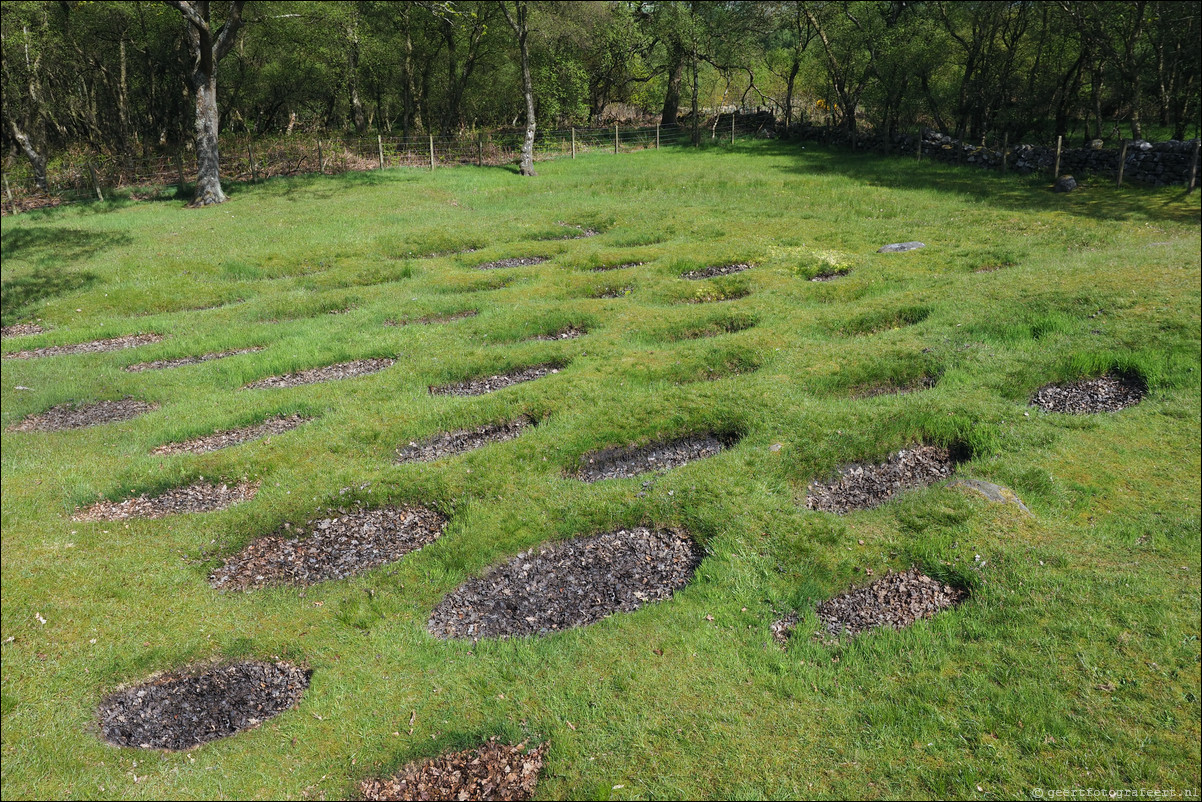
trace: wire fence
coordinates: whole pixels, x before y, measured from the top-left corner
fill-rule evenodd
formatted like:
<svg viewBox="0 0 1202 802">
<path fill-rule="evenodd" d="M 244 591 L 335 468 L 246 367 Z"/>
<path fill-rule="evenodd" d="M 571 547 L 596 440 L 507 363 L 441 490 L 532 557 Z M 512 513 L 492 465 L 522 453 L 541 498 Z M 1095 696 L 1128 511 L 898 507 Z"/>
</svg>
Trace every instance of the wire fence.
<svg viewBox="0 0 1202 802">
<path fill-rule="evenodd" d="M 220 142 L 222 182 L 255 182 L 278 177 L 408 168 L 433 170 L 454 166 L 498 167 L 519 161 L 525 130 L 503 130 L 452 135 L 364 136 L 297 134 L 266 138 L 224 134 Z M 9 158 L 3 169 L 4 214 L 75 202 L 110 199 L 115 195 L 138 200 L 186 191 L 198 173 L 195 151 L 181 146 L 173 151 L 163 148 L 143 151 L 114 153 L 77 148 L 58 154 L 47 166 L 47 190 L 39 189 L 28 161 Z M 537 161 L 604 153 L 617 154 L 694 144 L 694 133 L 702 144 L 732 143 L 740 138 L 772 135 L 772 116 L 736 113 L 713 116 L 694 127 L 690 124 L 574 128 L 536 131 L 533 157 Z"/>
</svg>

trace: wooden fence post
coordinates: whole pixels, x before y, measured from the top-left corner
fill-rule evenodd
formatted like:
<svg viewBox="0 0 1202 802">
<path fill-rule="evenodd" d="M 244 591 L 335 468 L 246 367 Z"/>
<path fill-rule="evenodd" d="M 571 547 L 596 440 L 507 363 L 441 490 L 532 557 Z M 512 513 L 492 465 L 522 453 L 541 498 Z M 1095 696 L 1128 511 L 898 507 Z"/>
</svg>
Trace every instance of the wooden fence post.
<svg viewBox="0 0 1202 802">
<path fill-rule="evenodd" d="M 378 150 L 379 164 L 379 169 L 384 170 L 384 157 L 382 145 L 382 135 L 378 134 L 377 137 Z"/>
<path fill-rule="evenodd" d="M 735 114 L 736 113 L 732 112 L 731 129 L 731 143 L 733 146 L 735 139 Z"/>
<path fill-rule="evenodd" d="M 477 144 L 478 166 L 483 167 L 483 133 L 477 133 Z"/>
<path fill-rule="evenodd" d="M 1120 153 L 1118 174 L 1117 179 L 1117 187 L 1121 187 L 1122 185 L 1125 164 L 1125 160 L 1128 146 L 1128 142 L 1124 139 Z"/>
<path fill-rule="evenodd" d="M 99 180 L 96 172 L 91 160 L 88 159 L 87 166 L 98 200 L 102 202 L 104 201 L 104 197 L 102 193 Z"/>
<path fill-rule="evenodd" d="M 659 150 L 660 148 L 660 131 L 661 123 L 657 120 L 656 127 L 656 149 Z"/>
<path fill-rule="evenodd" d="M 1008 130 L 1004 135 L 1001 163 L 1001 170 L 1002 174 L 1006 174 L 1007 168 L 1008 142 Z"/>
<path fill-rule="evenodd" d="M 577 151 L 576 144 L 576 131 L 573 126 L 571 129 L 571 157 L 575 160 Z"/>
<path fill-rule="evenodd" d="M 429 137 L 430 159 L 430 169 L 432 172 L 435 168 L 435 154 L 434 135 L 430 133 Z"/>
<path fill-rule="evenodd" d="M 324 160 L 322 147 L 322 143 L 319 138 L 317 141 L 317 146 L 319 173 L 324 174 Z"/>
<path fill-rule="evenodd" d="M 1187 187 L 1187 194 L 1191 193 L 1196 186 L 1197 171 L 1199 160 L 1199 152 L 1202 142 L 1196 141 L 1193 156 L 1191 164 L 1189 181 Z"/>
<path fill-rule="evenodd" d="M 252 183 L 257 183 L 257 171 L 254 159 L 251 142 L 248 140 L 247 146 L 248 158 L 252 180 Z"/>
<path fill-rule="evenodd" d="M 615 122 L 614 131 L 615 131 L 614 142 L 614 153 L 618 155 L 619 149 L 619 140 L 618 123 Z"/>
<path fill-rule="evenodd" d="M 1055 179 L 1059 177 L 1060 164 L 1061 160 L 1062 140 L 1063 139 L 1062 135 L 1058 135 L 1057 142 L 1054 168 L 1053 173 L 1053 178 Z"/>
</svg>

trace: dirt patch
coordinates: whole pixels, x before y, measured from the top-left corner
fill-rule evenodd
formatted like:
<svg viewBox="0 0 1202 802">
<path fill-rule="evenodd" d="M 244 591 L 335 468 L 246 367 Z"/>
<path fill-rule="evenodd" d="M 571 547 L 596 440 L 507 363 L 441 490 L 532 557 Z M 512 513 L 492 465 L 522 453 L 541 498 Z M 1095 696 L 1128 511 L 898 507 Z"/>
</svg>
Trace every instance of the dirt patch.
<svg viewBox="0 0 1202 802">
<path fill-rule="evenodd" d="M 255 540 L 210 575 L 210 584 L 216 589 L 245 591 L 275 585 L 308 585 L 331 580 L 340 580 L 397 560 L 435 540 L 443 533 L 447 519 L 441 513 L 422 507 L 390 506 L 372 509 L 330 510 L 334 515 L 294 527 L 286 522 L 274 533 Z"/>
<path fill-rule="evenodd" d="M 861 385 L 851 388 L 849 396 L 853 399 L 865 399 L 885 395 L 903 395 L 932 388 L 936 385 L 937 380 L 935 376 L 924 375 L 912 381 L 902 384 L 892 383 Z"/>
<path fill-rule="evenodd" d="M 533 422 L 527 417 L 521 417 L 511 421 L 491 424 L 439 434 L 419 442 L 412 442 L 397 451 L 396 463 L 427 462 L 468 452 L 492 443 L 506 442 L 519 436 Z"/>
<path fill-rule="evenodd" d="M 785 648 L 800 619 L 799 613 L 794 612 L 782 618 L 772 622 L 770 627 L 773 639 L 781 648 Z"/>
<path fill-rule="evenodd" d="M 753 266 L 748 263 L 735 263 L 719 266 L 712 266 L 684 273 L 681 277 L 686 279 L 697 280 L 729 275 L 745 271 Z"/>
<path fill-rule="evenodd" d="M 810 509 L 841 513 L 878 506 L 904 490 L 929 485 L 951 476 L 955 467 L 955 462 L 949 449 L 936 446 L 920 445 L 912 448 L 901 450 L 889 456 L 886 462 L 879 465 L 864 465 L 854 464 L 840 469 L 839 478 L 828 484 L 814 482 L 809 485 L 806 506 Z"/>
<path fill-rule="evenodd" d="M 1144 386 L 1140 381 L 1109 375 L 1062 385 L 1050 384 L 1038 389 L 1029 404 L 1052 413 L 1088 414 L 1104 412 L 1115 412 L 1140 402 L 1146 391 Z"/>
<path fill-rule="evenodd" d="M 591 272 L 605 272 L 615 270 L 631 268 L 641 266 L 646 263 L 642 262 L 630 262 L 613 265 L 604 265 L 592 268 L 591 267 Z"/>
<path fill-rule="evenodd" d="M 44 333 L 46 329 L 35 323 L 20 323 L 0 328 L 0 337 L 6 338 L 10 337 L 27 336 Z"/>
<path fill-rule="evenodd" d="M 573 325 L 570 325 L 553 333 L 537 336 L 530 339 L 537 341 L 554 341 L 571 339 L 575 339 L 588 333 L 586 329 L 580 328 Z"/>
<path fill-rule="evenodd" d="M 515 370 L 508 373 L 476 378 L 446 385 L 429 387 L 429 393 L 433 395 L 476 396 L 502 389 L 512 385 L 537 379 L 557 373 L 564 366 L 556 363 L 544 363 Z"/>
<path fill-rule="evenodd" d="M 159 360 L 126 366 L 124 370 L 128 372 L 140 372 L 151 370 L 164 369 L 196 364 L 237 355 L 262 351 L 265 348 L 261 346 L 206 354 L 198 357 L 187 357 L 169 360 Z"/>
<path fill-rule="evenodd" d="M 962 602 L 969 595 L 964 591 L 942 583 L 926 575 L 916 568 L 900 573 L 891 573 L 862 588 L 855 589 L 820 603 L 817 607 L 817 614 L 823 628 L 819 635 L 855 635 L 866 630 L 881 627 L 900 629 Z"/>
<path fill-rule="evenodd" d="M 588 297 L 598 299 L 609 299 L 629 296 L 633 291 L 633 286 L 624 286 L 620 287 L 606 286 L 593 291 Z"/>
<path fill-rule="evenodd" d="M 9 431 L 54 431 L 74 429 L 125 421 L 159 408 L 157 404 L 127 398 L 120 400 L 109 400 L 80 405 L 64 404 L 52 407 L 44 412 L 32 415 L 9 427 Z"/>
<path fill-rule="evenodd" d="M 643 446 L 614 447 L 586 454 L 581 457 L 580 465 L 572 477 L 587 482 L 618 478 L 628 478 L 652 471 L 664 471 L 681 466 L 693 461 L 713 456 L 736 442 L 737 438 L 706 434 L 691 436 Z"/>
<path fill-rule="evenodd" d="M 671 529 L 655 530 L 639 527 L 543 545 L 521 554 L 483 576 L 467 580 L 437 605 L 427 625 L 434 637 L 471 639 L 549 634 L 560 630 L 592 624 L 614 613 L 632 611 L 648 603 L 665 600 L 689 582 L 704 553 L 685 531 Z"/>
<path fill-rule="evenodd" d="M 481 270 L 485 270 L 520 267 L 537 265 L 542 263 L 548 261 L 550 257 L 543 257 L 516 257 L 497 260 L 477 265 L 476 269 Z"/>
<path fill-rule="evenodd" d="M 244 482 L 231 487 L 223 483 L 219 485 L 201 481 L 188 486 L 172 489 L 152 498 L 144 495 L 118 502 L 102 500 L 72 515 L 72 520 L 89 522 L 122 520 L 134 518 L 153 519 L 183 513 L 203 513 L 222 510 L 253 498 L 259 489 L 259 482 Z"/>
<path fill-rule="evenodd" d="M 478 310 L 474 309 L 468 309 L 459 312 L 442 315 L 434 315 L 426 316 L 413 320 L 407 318 L 386 320 L 384 325 L 389 326 L 423 325 L 443 323 L 474 317 L 478 314 Z"/>
<path fill-rule="evenodd" d="M 158 342 L 163 339 L 163 335 L 153 334 L 137 334 L 70 345 L 51 346 L 23 351 L 4 355 L 3 359 L 25 359 L 74 354 L 105 352 L 135 347 Z"/>
<path fill-rule="evenodd" d="M 279 416 L 257 424 L 218 432 L 179 443 L 170 443 L 155 448 L 151 453 L 155 455 L 170 455 L 184 453 L 200 454 L 227 448 L 264 437 L 284 433 L 297 427 L 313 419 L 297 414 L 286 416 Z"/>
<path fill-rule="evenodd" d="M 548 744 L 542 744 L 527 752 L 525 742 L 517 745 L 503 745 L 494 736 L 479 748 L 447 754 L 407 766 L 391 778 L 366 780 L 360 783 L 359 791 L 368 800 L 529 800 L 533 794 L 544 763 Z"/>
<path fill-rule="evenodd" d="M 116 691 L 103 699 L 98 710 L 103 738 L 114 745 L 141 748 L 175 750 L 187 749 L 252 728 L 296 705 L 309 685 L 311 672 L 285 663 L 268 663 L 249 661 L 216 667 L 194 674 L 168 673 L 143 684 Z"/>
<path fill-rule="evenodd" d="M 245 385 L 244 389 L 284 388 L 351 378 L 375 373 L 386 369 L 395 363 L 395 358 L 370 358 L 305 370 L 280 376 L 270 377 Z"/>
<path fill-rule="evenodd" d="M 825 282 L 848 276 L 852 270 L 844 269 L 827 269 L 820 272 L 811 277 L 809 281 L 816 282 Z"/>
</svg>

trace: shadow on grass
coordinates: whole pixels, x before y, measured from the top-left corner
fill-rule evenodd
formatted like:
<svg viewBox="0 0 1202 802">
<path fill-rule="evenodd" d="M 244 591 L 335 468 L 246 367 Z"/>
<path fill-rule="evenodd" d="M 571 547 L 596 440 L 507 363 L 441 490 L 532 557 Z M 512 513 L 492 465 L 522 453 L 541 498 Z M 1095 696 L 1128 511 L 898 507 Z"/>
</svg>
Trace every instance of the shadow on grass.
<svg viewBox="0 0 1202 802">
<path fill-rule="evenodd" d="M 41 267 L 30 274 L 6 281 L 0 286 L 0 322 L 6 326 L 16 322 L 31 308 L 47 298 L 80 289 L 89 285 L 98 280 L 96 274 L 86 271 L 68 271 L 55 267 Z"/>
<path fill-rule="evenodd" d="M 927 161 L 920 164 L 911 158 L 828 149 L 820 145 L 790 141 L 765 143 L 756 150 L 798 160 L 795 167 L 785 169 L 801 174 L 837 173 L 869 186 L 896 189 L 930 190 L 961 195 L 992 206 L 1019 211 L 1056 211 L 1103 221 L 1125 221 L 1135 219 L 1186 224 L 1199 222 L 1199 201 L 1186 195 L 1184 188 L 1157 188 L 1131 183 L 1116 189 L 1112 178 L 1102 175 L 1082 176 L 1079 190 L 1069 194 L 1052 193 L 1050 177 L 1033 175 L 1021 176 L 966 166 L 960 167 Z"/>
<path fill-rule="evenodd" d="M 127 234 L 102 233 L 76 229 L 46 228 L 19 228 L 6 232 L 0 240 L 0 259 L 6 262 L 11 259 L 22 260 L 36 265 L 40 268 L 59 268 L 65 263 L 90 257 L 105 249 L 125 244 L 131 241 Z"/>
</svg>

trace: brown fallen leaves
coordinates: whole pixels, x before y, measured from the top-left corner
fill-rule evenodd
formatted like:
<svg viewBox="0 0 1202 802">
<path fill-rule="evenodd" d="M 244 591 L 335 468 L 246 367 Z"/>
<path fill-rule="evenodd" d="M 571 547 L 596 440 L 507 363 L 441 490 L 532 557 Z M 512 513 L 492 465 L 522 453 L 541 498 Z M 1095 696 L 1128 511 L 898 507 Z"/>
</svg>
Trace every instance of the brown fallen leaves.
<svg viewBox="0 0 1202 802">
<path fill-rule="evenodd" d="M 392 778 L 374 778 L 363 781 L 358 788 L 367 800 L 527 800 L 531 798 L 543 765 L 548 745 L 544 743 L 527 752 L 525 742 L 515 745 L 502 744 L 494 736 L 479 748 L 451 753 L 407 766 Z"/>
</svg>

